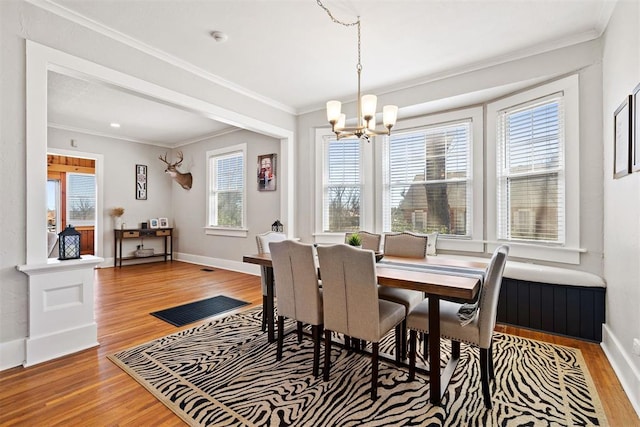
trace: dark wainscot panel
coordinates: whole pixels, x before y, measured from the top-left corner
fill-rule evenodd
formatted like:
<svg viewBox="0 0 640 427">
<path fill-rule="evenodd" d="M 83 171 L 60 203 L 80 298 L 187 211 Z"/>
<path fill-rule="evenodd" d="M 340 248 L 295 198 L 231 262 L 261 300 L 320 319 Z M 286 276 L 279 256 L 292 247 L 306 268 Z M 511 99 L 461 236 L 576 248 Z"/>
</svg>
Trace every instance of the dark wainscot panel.
<svg viewBox="0 0 640 427">
<path fill-rule="evenodd" d="M 605 288 L 600 287 L 573 286 L 549 284 L 503 278 L 498 307 L 498 322 L 596 342 L 602 342 L 602 325 L 605 320 Z"/>
</svg>

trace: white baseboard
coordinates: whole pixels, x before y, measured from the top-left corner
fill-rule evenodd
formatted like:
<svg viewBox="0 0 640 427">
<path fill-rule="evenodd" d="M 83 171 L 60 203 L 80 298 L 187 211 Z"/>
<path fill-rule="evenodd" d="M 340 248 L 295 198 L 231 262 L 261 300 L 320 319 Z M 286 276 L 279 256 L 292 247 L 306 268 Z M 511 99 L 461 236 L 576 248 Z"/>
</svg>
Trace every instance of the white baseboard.
<svg viewBox="0 0 640 427">
<path fill-rule="evenodd" d="M 260 276 L 260 269 L 258 265 L 245 263 L 241 261 L 236 261 L 232 260 L 215 258 L 182 253 L 174 253 L 174 258 L 179 261 L 206 266 L 215 267 L 227 270 Z"/>
<path fill-rule="evenodd" d="M 25 360 L 25 338 L 23 338 L 0 343 L 0 371 L 22 365 Z"/>
<path fill-rule="evenodd" d="M 638 416 L 640 419 L 640 373 L 633 364 L 632 359 L 634 356 L 624 351 L 624 347 L 622 346 L 617 338 L 608 327 L 606 323 L 603 326 L 603 336 L 601 346 L 614 370 L 623 388 Z"/>
<path fill-rule="evenodd" d="M 57 331 L 51 334 L 38 336 L 26 339 L 26 356 L 24 364 L 25 368 L 36 364 L 100 345 L 97 341 L 97 323 L 93 323 L 62 331 Z"/>
</svg>

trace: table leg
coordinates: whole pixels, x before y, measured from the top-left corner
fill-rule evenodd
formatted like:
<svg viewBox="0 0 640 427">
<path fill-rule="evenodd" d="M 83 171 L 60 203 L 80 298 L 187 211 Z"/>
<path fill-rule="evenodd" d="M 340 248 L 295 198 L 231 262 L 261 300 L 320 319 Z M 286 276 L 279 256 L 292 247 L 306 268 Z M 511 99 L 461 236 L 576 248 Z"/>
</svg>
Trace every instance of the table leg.
<svg viewBox="0 0 640 427">
<path fill-rule="evenodd" d="M 431 404 L 440 405 L 442 393 L 441 387 L 440 366 L 440 339 L 439 304 L 440 298 L 437 296 L 429 295 L 429 355 L 430 397 Z"/>
<path fill-rule="evenodd" d="M 273 267 L 265 267 L 266 276 L 265 278 L 267 290 L 266 307 L 263 307 L 264 313 L 266 315 L 266 319 L 268 336 L 268 340 L 270 343 L 275 342 L 274 319 L 274 282 Z"/>
</svg>

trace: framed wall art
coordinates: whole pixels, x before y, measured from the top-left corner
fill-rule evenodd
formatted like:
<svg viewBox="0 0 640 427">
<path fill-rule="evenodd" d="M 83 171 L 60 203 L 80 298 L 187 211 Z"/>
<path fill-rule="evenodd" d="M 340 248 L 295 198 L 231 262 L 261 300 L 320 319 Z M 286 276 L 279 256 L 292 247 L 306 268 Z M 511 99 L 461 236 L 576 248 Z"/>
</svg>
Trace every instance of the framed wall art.
<svg viewBox="0 0 640 427">
<path fill-rule="evenodd" d="M 168 228 L 169 226 L 168 218 L 159 218 L 159 227 L 162 228 Z"/>
<path fill-rule="evenodd" d="M 632 96 L 632 114 L 633 118 L 632 123 L 632 172 L 640 171 L 640 115 L 638 101 L 639 103 L 640 91 L 640 84 L 638 84 L 633 91 Z"/>
<path fill-rule="evenodd" d="M 628 95 L 622 104 L 618 107 L 614 113 L 614 167 L 613 174 L 615 179 L 623 177 L 627 175 L 631 172 L 631 154 L 632 132 L 632 96 Z"/>
<path fill-rule="evenodd" d="M 159 227 L 159 220 L 156 218 L 151 218 L 149 222 L 149 227 L 152 229 L 158 229 Z"/>
<path fill-rule="evenodd" d="M 273 153 L 272 154 L 262 155 L 258 156 L 257 167 L 257 173 L 258 191 L 272 191 L 276 190 L 276 185 L 277 181 L 276 176 L 276 168 L 277 154 Z"/>
<path fill-rule="evenodd" d="M 135 166 L 136 170 L 135 174 L 136 176 L 136 200 L 147 200 L 147 166 L 145 165 L 138 164 Z"/>
</svg>

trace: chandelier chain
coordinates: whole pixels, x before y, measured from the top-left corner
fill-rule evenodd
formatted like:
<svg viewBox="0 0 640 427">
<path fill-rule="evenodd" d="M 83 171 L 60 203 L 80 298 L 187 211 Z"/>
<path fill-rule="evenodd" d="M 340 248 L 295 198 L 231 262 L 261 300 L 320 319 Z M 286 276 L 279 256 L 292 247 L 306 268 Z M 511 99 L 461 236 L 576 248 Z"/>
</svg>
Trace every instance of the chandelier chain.
<svg viewBox="0 0 640 427">
<path fill-rule="evenodd" d="M 341 21 L 334 17 L 330 10 L 320 1 L 322 0 L 316 0 L 318 5 L 327 13 L 330 18 L 334 23 L 348 27 L 357 26 L 357 38 L 358 42 L 357 46 L 358 50 L 358 57 L 357 70 L 361 71 L 362 67 L 361 62 L 361 27 L 360 16 L 358 16 L 356 21 L 352 22 L 345 22 Z"/>
</svg>

